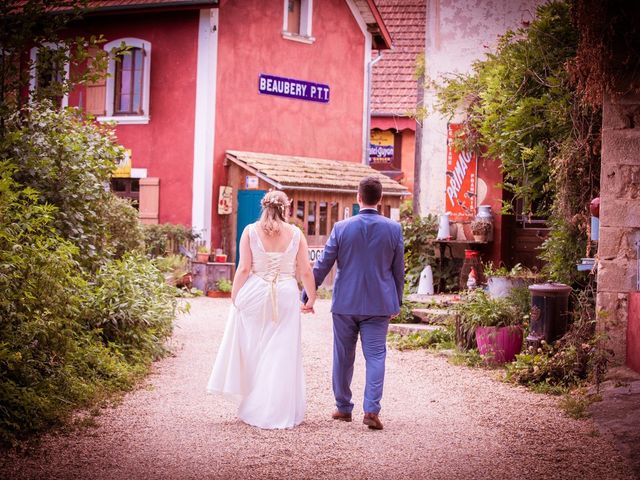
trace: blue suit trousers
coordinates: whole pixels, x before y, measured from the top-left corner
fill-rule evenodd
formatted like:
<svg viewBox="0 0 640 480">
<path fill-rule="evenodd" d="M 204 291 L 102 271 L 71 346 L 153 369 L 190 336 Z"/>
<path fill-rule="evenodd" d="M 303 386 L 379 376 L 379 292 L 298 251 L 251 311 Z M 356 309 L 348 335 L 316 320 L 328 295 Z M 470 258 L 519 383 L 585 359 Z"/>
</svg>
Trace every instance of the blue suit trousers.
<svg viewBox="0 0 640 480">
<path fill-rule="evenodd" d="M 363 407 L 365 413 L 379 413 L 381 408 L 380 403 L 383 392 L 386 352 L 386 341 L 389 322 L 389 316 L 371 316 L 340 314 L 333 313 L 334 342 L 332 383 L 337 409 L 343 413 L 351 413 L 354 405 L 351 400 L 352 394 L 350 386 L 353 375 L 357 340 L 360 333 L 362 348 L 366 363 L 366 382 Z"/>
</svg>

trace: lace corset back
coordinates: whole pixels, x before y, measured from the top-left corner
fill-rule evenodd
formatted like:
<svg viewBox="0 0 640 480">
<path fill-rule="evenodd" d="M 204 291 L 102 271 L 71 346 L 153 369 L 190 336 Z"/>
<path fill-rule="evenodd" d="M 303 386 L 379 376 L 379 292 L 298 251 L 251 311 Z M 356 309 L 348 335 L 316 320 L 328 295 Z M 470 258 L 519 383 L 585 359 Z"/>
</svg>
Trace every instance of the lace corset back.
<svg viewBox="0 0 640 480">
<path fill-rule="evenodd" d="M 255 223 L 250 226 L 249 232 L 252 257 L 252 272 L 268 281 L 272 281 L 279 278 L 288 278 L 295 277 L 296 269 L 296 259 L 300 238 L 300 230 L 295 227 L 292 238 L 287 248 L 282 252 L 267 252 L 264 247 L 257 232 L 257 224 Z M 287 226 L 286 228 L 294 228 Z"/>
</svg>

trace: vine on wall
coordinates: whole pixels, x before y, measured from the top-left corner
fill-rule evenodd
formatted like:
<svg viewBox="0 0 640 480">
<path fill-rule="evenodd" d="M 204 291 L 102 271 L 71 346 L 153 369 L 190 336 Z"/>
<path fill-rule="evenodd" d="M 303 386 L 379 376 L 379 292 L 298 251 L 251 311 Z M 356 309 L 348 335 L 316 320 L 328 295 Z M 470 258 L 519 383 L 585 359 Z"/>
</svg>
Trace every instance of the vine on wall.
<svg viewBox="0 0 640 480">
<path fill-rule="evenodd" d="M 504 180 L 503 187 L 523 203 L 525 216 L 543 216 L 549 219 L 552 230 L 541 255 L 548 262 L 547 273 L 554 280 L 572 284 L 580 278 L 575 268 L 576 260 L 585 255 L 588 233 L 588 203 L 599 191 L 601 109 L 599 105 L 593 106 L 582 101 L 569 69 L 576 56 L 579 34 L 572 20 L 570 3 L 563 1 L 556 1 L 538 7 L 536 17 L 529 26 L 509 31 L 502 36 L 495 52 L 476 62 L 470 74 L 447 78 L 438 89 L 439 109 L 443 114 L 453 116 L 462 110 L 466 115 L 466 122 L 458 141 L 461 147 L 472 149 L 500 162 Z M 511 205 L 505 205 L 505 211 L 511 210 Z"/>
</svg>

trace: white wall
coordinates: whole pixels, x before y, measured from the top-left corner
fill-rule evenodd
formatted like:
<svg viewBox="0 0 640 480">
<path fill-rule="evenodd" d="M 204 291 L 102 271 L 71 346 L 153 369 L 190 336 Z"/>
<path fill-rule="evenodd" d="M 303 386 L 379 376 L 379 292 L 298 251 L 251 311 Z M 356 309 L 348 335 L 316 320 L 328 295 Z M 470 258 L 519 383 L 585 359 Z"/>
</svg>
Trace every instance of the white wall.
<svg viewBox="0 0 640 480">
<path fill-rule="evenodd" d="M 485 53 L 494 51 L 498 38 L 509 29 L 515 29 L 532 20 L 535 15 L 536 5 L 543 4 L 544 0 L 426 0 L 427 8 L 425 58 L 427 79 L 439 83 L 449 74 L 470 72 L 473 61 L 484 58 Z M 420 174 L 421 184 L 421 215 L 443 213 L 445 204 L 447 123 L 461 118 L 446 119 L 434 111 L 436 101 L 435 92 L 427 87 L 424 96 L 424 103 L 430 115 L 423 121 L 421 170 Z"/>
</svg>

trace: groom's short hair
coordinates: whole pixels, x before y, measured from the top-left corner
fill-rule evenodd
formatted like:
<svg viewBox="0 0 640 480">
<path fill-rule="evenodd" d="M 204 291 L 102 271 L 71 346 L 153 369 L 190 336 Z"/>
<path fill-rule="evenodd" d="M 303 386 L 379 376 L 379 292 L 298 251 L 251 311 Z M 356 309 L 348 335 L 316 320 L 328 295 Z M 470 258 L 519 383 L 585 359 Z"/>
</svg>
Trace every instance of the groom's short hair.
<svg viewBox="0 0 640 480">
<path fill-rule="evenodd" d="M 369 176 L 362 179 L 360 182 L 358 191 L 360 195 L 362 202 L 367 205 L 377 205 L 380 200 L 382 196 L 382 185 L 379 179 L 373 176 Z"/>
</svg>

